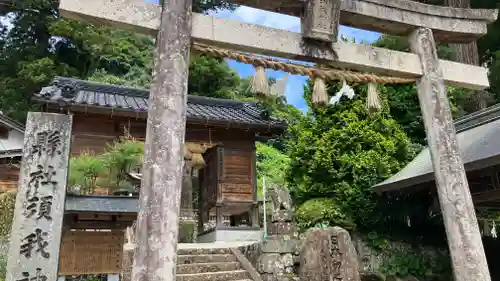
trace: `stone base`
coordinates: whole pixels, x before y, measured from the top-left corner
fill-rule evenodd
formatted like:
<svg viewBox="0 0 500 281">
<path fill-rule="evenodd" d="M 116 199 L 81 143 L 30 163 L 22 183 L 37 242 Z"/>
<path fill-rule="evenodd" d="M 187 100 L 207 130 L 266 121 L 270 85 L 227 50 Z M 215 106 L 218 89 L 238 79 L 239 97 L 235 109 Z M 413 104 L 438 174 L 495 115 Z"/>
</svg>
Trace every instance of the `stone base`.
<svg viewBox="0 0 500 281">
<path fill-rule="evenodd" d="M 201 233 L 197 236 L 197 242 L 200 243 L 225 242 L 235 242 L 254 241 L 258 242 L 262 240 L 263 235 L 263 231 L 259 228 L 247 227 L 228 227 L 222 228 L 209 230 Z"/>
</svg>

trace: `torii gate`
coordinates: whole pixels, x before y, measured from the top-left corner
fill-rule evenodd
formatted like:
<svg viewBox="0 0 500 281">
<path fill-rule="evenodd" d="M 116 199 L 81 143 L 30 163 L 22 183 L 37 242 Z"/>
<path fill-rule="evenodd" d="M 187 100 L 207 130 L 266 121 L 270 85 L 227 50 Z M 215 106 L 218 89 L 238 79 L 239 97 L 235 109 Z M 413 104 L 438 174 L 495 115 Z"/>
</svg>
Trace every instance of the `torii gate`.
<svg viewBox="0 0 500 281">
<path fill-rule="evenodd" d="M 139 243 L 134 256 L 133 281 L 174 280 L 177 243 L 179 202 L 181 189 L 184 133 L 189 55 L 191 43 L 208 45 L 214 47 L 319 63 L 333 67 L 415 79 L 433 163 L 440 202 L 443 213 L 456 281 L 489 281 L 490 277 L 474 210 L 462 161 L 460 157 L 445 84 L 475 89 L 489 88 L 486 68 L 437 59 L 435 39 L 445 42 L 464 43 L 473 41 L 486 33 L 486 24 L 497 19 L 497 10 L 475 10 L 433 6 L 405 0 L 285 0 L 281 1 L 249 0 L 235 0 L 236 3 L 302 17 L 302 34 L 193 13 L 191 13 L 191 0 L 168 1 L 162 6 L 137 0 L 60 0 L 60 13 L 65 17 L 109 25 L 152 35 L 157 34 L 155 67 L 149 106 L 144 172 L 140 198 L 140 210 L 137 223 L 137 236 Z M 337 42 L 339 23 L 395 35 L 409 36 L 412 53 L 397 52 L 365 45 Z M 222 57 L 230 53 L 218 52 Z M 273 62 L 265 65 L 272 68 Z"/>
</svg>

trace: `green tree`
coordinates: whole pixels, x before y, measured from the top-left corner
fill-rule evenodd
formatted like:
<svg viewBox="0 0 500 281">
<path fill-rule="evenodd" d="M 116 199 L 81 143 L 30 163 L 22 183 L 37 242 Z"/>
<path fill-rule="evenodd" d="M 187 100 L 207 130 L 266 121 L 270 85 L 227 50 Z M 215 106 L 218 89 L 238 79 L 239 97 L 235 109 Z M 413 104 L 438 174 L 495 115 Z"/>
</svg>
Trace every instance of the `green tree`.
<svg viewBox="0 0 500 281">
<path fill-rule="evenodd" d="M 489 69 L 489 73 L 490 87 L 489 91 L 493 100 L 492 102 L 496 103 L 500 102 L 500 20 L 497 19 L 494 23 L 488 25 L 488 31 L 486 35 L 480 38 L 477 42 L 480 62 L 481 65 L 486 65 Z M 494 0 L 471 0 L 472 8 L 479 8 L 498 9 L 498 1 Z"/>
<path fill-rule="evenodd" d="M 334 198 L 336 205 L 347 217 L 352 218 L 355 223 L 365 226 L 376 224 L 380 219 L 377 213 L 377 199 L 370 188 L 375 184 L 397 172 L 410 160 L 414 157 L 416 149 L 400 126 L 391 117 L 387 109 L 375 114 L 370 114 L 365 110 L 366 86 L 359 86 L 354 89 L 359 95 L 352 100 L 343 99 L 339 104 L 325 108 L 310 108 L 310 113 L 299 122 L 289 129 L 298 136 L 296 140 L 290 140 L 289 146 L 291 163 L 288 173 L 288 179 L 293 189 L 294 198 L 300 203 L 310 199 L 323 197 Z M 305 97 L 310 105 L 310 83 L 305 88 Z M 330 95 L 337 89 L 337 85 L 330 85 Z M 382 98 L 386 105 L 385 91 Z"/>
<path fill-rule="evenodd" d="M 262 191 L 263 178 L 265 178 L 267 184 L 275 184 L 282 187 L 286 187 L 286 171 L 289 165 L 290 159 L 284 154 L 275 148 L 271 146 L 258 142 L 256 145 L 257 171 L 257 176 L 259 195 Z"/>
<path fill-rule="evenodd" d="M 31 100 L 33 93 L 49 83 L 57 75 L 143 87 L 147 86 L 150 81 L 154 40 L 150 37 L 108 27 L 94 25 L 60 18 L 58 12 L 58 0 L 28 0 L 26 1 L 15 1 L 16 8 L 9 15 L 11 28 L 1 25 L 0 44 L 1 48 L 0 61 L 0 110 L 18 120 L 23 122 L 27 110 L 32 109 L 34 105 Z M 195 1 L 193 10 L 200 12 L 235 7 L 226 1 Z M 220 64 L 219 71 L 210 77 L 217 78 L 225 86 L 233 80 L 238 82 L 230 71 L 224 72 L 225 63 L 214 59 L 211 64 Z M 207 65 L 210 60 L 193 64 L 194 68 Z M 192 79 L 192 87 L 197 85 L 196 79 Z M 215 92 L 227 94 L 219 88 Z M 207 90 L 212 90 L 220 84 L 216 84 Z"/>
</svg>

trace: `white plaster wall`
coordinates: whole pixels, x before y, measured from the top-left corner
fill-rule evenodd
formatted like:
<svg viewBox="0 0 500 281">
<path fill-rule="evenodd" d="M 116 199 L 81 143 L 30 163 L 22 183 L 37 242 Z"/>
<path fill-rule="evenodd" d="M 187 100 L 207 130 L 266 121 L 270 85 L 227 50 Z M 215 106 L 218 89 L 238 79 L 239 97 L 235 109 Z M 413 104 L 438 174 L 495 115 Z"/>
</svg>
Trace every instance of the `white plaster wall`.
<svg viewBox="0 0 500 281">
<path fill-rule="evenodd" d="M 0 139 L 0 150 L 10 150 L 21 149 L 23 148 L 24 134 L 19 132 L 15 130 L 9 130 L 9 135 L 7 139 Z"/>
</svg>

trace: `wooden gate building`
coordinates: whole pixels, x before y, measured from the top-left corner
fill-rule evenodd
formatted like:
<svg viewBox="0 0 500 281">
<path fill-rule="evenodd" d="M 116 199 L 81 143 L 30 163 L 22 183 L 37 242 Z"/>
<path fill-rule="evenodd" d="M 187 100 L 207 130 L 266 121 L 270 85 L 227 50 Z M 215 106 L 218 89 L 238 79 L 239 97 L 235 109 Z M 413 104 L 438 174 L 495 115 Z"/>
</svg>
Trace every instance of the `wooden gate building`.
<svg viewBox="0 0 500 281">
<path fill-rule="evenodd" d="M 217 240 L 258 240 L 261 236 L 259 224 L 257 194 L 255 142 L 257 138 L 269 138 L 281 133 L 286 129 L 286 123 L 273 119 L 255 103 L 194 96 L 188 96 L 186 142 L 201 144 L 207 148 L 203 156 L 206 165 L 199 172 L 199 187 L 193 187 L 199 189 L 199 242 L 209 242 Z M 85 150 L 98 154 L 103 152 L 108 143 L 118 140 L 125 132 L 136 139 L 141 140 L 145 138 L 149 91 L 145 90 L 60 77 L 56 77 L 51 85 L 42 89 L 35 97 L 42 105 L 42 112 L 70 113 L 73 117 L 73 126 L 71 154 L 75 156 Z M 104 217 L 111 219 L 121 212 L 115 211 L 109 216 L 109 210 L 119 210 L 121 199 L 101 197 L 99 201 L 106 200 L 100 206 L 109 206 L 107 210 L 85 210 L 95 216 L 105 213 Z M 83 219 L 83 212 L 73 212 L 71 222 L 74 227 L 90 223 L 89 218 Z M 108 220 L 101 221 L 93 217 L 92 228 L 106 228 L 110 226 Z M 181 209 L 193 209 L 193 204 L 190 199 L 182 198 Z M 123 211 L 135 215 L 136 207 Z M 192 197 L 192 192 L 183 192 L 183 196 Z M 215 225 L 208 223 L 215 215 Z M 131 204 L 138 204 L 136 197 Z M 87 203 L 93 199 L 88 198 Z"/>
</svg>

